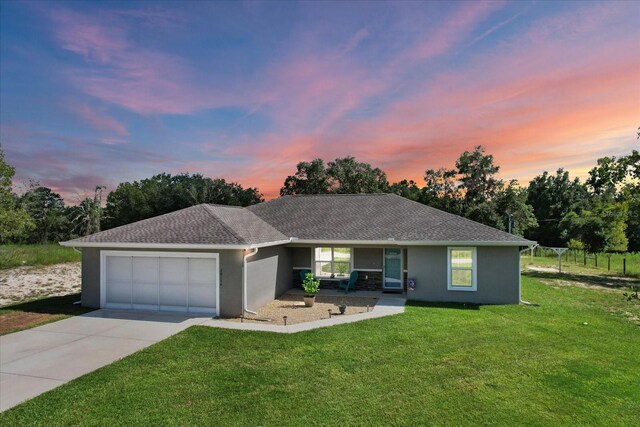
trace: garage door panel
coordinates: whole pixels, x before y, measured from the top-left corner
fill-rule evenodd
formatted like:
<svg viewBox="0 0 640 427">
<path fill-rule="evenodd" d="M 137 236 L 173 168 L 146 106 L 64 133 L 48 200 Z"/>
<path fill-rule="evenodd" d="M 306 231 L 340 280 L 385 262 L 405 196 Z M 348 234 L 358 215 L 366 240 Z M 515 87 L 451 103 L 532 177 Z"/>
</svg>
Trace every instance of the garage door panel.
<svg viewBox="0 0 640 427">
<path fill-rule="evenodd" d="M 168 306 L 167 310 L 172 310 L 171 307 L 182 306 L 186 307 L 187 303 L 188 269 L 188 258 L 160 258 L 160 306 Z"/>
<path fill-rule="evenodd" d="M 189 288 L 188 292 L 189 298 L 189 307 L 206 307 L 215 308 L 216 298 L 215 291 L 216 279 L 215 275 L 216 271 L 216 259 L 197 259 L 191 258 L 189 261 Z"/>
<path fill-rule="evenodd" d="M 106 258 L 106 297 L 107 303 L 126 304 L 131 304 L 131 284 L 132 264 L 131 257 L 126 257 L 110 256 Z"/>
<path fill-rule="evenodd" d="M 154 307 L 158 305 L 159 262 L 159 258 L 151 257 L 132 257 L 132 302 L 135 308 L 145 308 L 144 306 Z"/>
</svg>

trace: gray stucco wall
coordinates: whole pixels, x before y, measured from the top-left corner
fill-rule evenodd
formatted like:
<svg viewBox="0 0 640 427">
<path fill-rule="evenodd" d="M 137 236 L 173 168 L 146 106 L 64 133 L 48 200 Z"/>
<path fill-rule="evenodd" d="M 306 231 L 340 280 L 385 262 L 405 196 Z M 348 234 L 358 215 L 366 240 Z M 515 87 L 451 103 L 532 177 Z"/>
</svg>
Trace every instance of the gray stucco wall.
<svg viewBox="0 0 640 427">
<path fill-rule="evenodd" d="M 261 248 L 256 255 L 248 259 L 247 270 L 247 305 L 249 310 L 255 310 L 266 304 L 292 287 L 293 283 L 291 271 L 293 267 L 292 260 L 292 249 L 282 246 L 269 247 Z"/>
<path fill-rule="evenodd" d="M 447 247 L 408 247 L 408 277 L 416 279 L 415 290 L 408 292 L 408 298 L 414 300 L 441 302 L 462 302 L 482 304 L 519 304 L 519 247 L 477 247 L 477 291 L 451 291 L 447 289 Z"/>
<path fill-rule="evenodd" d="M 354 260 L 353 261 L 355 270 L 362 269 L 377 269 L 381 270 L 383 267 L 383 262 L 382 258 L 383 250 L 380 248 L 354 248 L 353 253 Z"/>
<path fill-rule="evenodd" d="M 153 251 L 166 252 L 211 252 L 219 254 L 220 267 L 220 289 L 219 314 L 224 317 L 241 315 L 242 311 L 242 284 L 243 250 L 187 250 L 183 251 L 169 250 L 159 250 L 153 249 Z M 82 288 L 81 300 L 83 306 L 95 308 L 99 308 L 100 304 L 100 248 L 82 248 Z M 149 249 L 118 249 L 129 251 L 146 251 Z"/>
</svg>

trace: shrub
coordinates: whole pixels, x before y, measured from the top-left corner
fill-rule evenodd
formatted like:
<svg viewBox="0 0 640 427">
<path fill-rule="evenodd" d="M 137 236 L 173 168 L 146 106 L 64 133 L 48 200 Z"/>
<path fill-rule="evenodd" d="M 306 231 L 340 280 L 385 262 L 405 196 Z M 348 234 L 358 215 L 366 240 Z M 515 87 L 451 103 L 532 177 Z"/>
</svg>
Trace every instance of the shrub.
<svg viewBox="0 0 640 427">
<path fill-rule="evenodd" d="M 307 273 L 303 282 L 302 286 L 304 290 L 307 295 L 312 296 L 318 293 L 320 285 L 320 280 L 314 277 L 312 272 Z"/>
</svg>

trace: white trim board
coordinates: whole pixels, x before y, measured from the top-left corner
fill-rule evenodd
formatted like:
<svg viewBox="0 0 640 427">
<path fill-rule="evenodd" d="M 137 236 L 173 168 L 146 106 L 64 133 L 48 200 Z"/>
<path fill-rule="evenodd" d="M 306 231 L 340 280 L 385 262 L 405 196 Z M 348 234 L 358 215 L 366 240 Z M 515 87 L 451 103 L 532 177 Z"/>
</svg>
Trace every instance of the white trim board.
<svg viewBox="0 0 640 427">
<path fill-rule="evenodd" d="M 213 244 L 155 243 L 138 243 L 116 242 L 83 242 L 67 241 L 58 243 L 62 246 L 82 248 L 85 247 L 123 249 L 163 249 L 186 250 L 236 250 L 251 249 L 275 246 L 291 243 L 291 239 L 269 242 L 254 244 L 235 245 Z"/>
</svg>

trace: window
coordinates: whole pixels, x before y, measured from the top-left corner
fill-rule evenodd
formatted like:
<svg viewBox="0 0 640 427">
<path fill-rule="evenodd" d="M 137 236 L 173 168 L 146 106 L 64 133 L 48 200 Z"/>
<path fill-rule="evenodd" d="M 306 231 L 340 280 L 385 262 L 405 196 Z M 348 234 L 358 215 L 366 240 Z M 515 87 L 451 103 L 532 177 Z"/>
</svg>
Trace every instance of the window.
<svg viewBox="0 0 640 427">
<path fill-rule="evenodd" d="M 448 290 L 474 291 L 477 289 L 476 270 L 476 248 L 459 248 L 453 247 L 448 249 Z"/>
<path fill-rule="evenodd" d="M 336 277 L 344 277 L 350 274 L 351 270 L 351 248 L 345 248 L 317 247 L 319 248 L 315 248 L 314 256 L 314 275 L 321 277 L 329 277 L 333 275 Z"/>
</svg>

